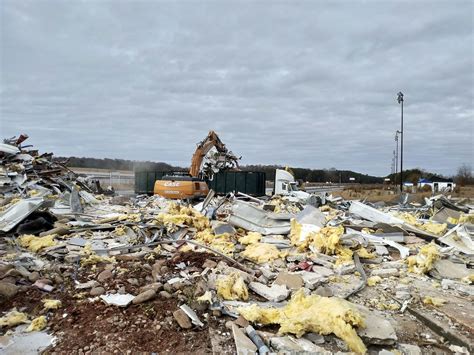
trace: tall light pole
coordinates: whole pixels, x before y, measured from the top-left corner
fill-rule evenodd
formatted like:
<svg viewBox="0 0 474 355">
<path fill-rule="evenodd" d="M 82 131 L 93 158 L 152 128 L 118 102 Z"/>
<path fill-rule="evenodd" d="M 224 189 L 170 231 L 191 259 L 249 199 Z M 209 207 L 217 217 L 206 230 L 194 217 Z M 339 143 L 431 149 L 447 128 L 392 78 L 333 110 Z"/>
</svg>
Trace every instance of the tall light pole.
<svg viewBox="0 0 474 355">
<path fill-rule="evenodd" d="M 396 131 L 395 140 L 396 144 L 395 159 L 395 185 L 396 183 L 398 171 L 398 158 L 399 148 L 398 146 L 399 134 L 402 132 L 398 130 Z"/>
<path fill-rule="evenodd" d="M 397 93 L 397 100 L 398 102 L 401 106 L 401 132 L 400 130 L 401 137 L 400 158 L 400 191 L 402 194 L 403 190 L 403 140 L 404 136 L 403 123 L 403 106 L 404 100 L 403 96 L 404 96 L 402 92 Z"/>
</svg>

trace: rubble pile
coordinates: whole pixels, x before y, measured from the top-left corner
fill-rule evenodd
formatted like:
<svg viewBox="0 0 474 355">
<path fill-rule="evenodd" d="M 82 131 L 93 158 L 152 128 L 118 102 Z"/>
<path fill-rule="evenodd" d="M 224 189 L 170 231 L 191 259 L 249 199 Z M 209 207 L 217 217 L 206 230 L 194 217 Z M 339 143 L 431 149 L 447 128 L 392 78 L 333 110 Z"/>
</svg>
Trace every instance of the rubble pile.
<svg viewBox="0 0 474 355">
<path fill-rule="evenodd" d="M 216 196 L 212 191 L 204 201 L 192 205 L 155 196 L 139 196 L 126 200 L 93 194 L 86 184 L 61 164 L 52 161 L 51 157 L 21 145 L 25 137 L 6 141 L 0 148 L 1 174 L 0 197 L 0 289 L 1 305 L 0 330 L 4 338 L 0 348 L 12 352 L 44 351 L 48 353 L 79 353 L 143 351 L 152 352 L 256 353 L 275 352 L 417 354 L 428 352 L 467 353 L 472 350 L 474 335 L 472 326 L 474 206 L 469 199 L 455 201 L 444 195 L 428 197 L 424 204 L 410 203 L 408 197 L 395 204 L 372 204 L 327 196 L 320 207 L 289 200 L 282 196 L 252 198 L 241 195 Z"/>
</svg>

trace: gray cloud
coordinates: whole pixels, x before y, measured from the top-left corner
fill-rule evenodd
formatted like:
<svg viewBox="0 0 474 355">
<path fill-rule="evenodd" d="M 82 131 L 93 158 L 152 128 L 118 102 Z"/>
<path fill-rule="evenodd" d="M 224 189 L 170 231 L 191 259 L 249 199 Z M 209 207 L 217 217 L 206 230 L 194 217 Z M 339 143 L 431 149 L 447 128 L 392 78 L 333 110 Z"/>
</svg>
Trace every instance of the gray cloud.
<svg viewBox="0 0 474 355">
<path fill-rule="evenodd" d="M 474 129 L 473 6 L 471 1 L 347 1 L 237 2 L 85 1 L 43 1 L 3 0 L 1 10 L 1 55 L 0 130 L 3 137 L 26 132 L 40 149 L 60 155 L 90 156 L 164 161 L 187 166 L 196 144 L 213 128 L 234 152 L 243 156 L 243 163 L 276 163 L 302 167 L 351 169 L 371 174 L 384 175 L 389 173 L 395 132 L 399 127 L 399 109 L 394 95 L 401 89 L 405 94 L 405 166 L 422 168 L 451 175 L 461 163 L 474 163 Z"/>
</svg>

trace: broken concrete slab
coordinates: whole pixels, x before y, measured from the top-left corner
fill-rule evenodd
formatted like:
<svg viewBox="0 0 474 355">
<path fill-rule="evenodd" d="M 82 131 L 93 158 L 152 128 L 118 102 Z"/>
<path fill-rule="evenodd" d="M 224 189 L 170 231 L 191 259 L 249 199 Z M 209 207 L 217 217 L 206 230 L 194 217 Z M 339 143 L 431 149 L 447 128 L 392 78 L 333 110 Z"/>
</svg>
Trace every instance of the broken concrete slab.
<svg viewBox="0 0 474 355">
<path fill-rule="evenodd" d="M 435 277 L 439 279 L 461 279 L 469 276 L 471 273 L 465 264 L 455 263 L 447 259 L 441 259 L 436 261 L 433 265 L 433 269 L 429 272 L 431 276 Z"/>
<path fill-rule="evenodd" d="M 308 352 L 310 353 L 328 355 L 332 353 L 306 339 L 302 338 L 297 339 L 297 338 L 290 336 L 273 336 L 269 338 L 270 346 L 280 353 L 287 353 L 285 352 L 294 353 Z"/>
<path fill-rule="evenodd" d="M 455 290 L 461 294 L 464 295 L 470 296 L 474 296 L 474 286 L 461 283 L 453 280 L 447 279 L 443 279 L 441 282 L 442 289 L 446 290 L 449 289 Z"/>
<path fill-rule="evenodd" d="M 299 273 L 304 281 L 305 287 L 310 288 L 308 289 L 313 290 L 327 280 L 327 276 L 319 272 L 315 272 L 301 271 Z"/>
<path fill-rule="evenodd" d="M 404 355 L 421 355 L 422 353 L 421 348 L 416 345 L 406 344 L 400 343 L 398 344 L 398 348 L 403 354 Z"/>
<path fill-rule="evenodd" d="M 398 339 L 394 328 L 388 319 L 382 316 L 377 314 L 375 311 L 371 311 L 365 307 L 360 305 L 355 305 L 357 309 L 361 312 L 365 320 L 364 322 L 366 326 L 365 328 L 357 328 L 357 334 L 369 344 L 380 345 L 393 345 Z"/>
<path fill-rule="evenodd" d="M 256 282 L 252 282 L 249 284 L 249 288 L 256 293 L 261 296 L 272 302 L 279 302 L 285 300 L 289 296 L 290 292 L 285 285 L 280 285 L 274 284 L 270 287 L 267 286 L 261 283 Z"/>
<path fill-rule="evenodd" d="M 12 335 L 5 336 L 6 339 L 0 343 L 0 352 L 5 355 L 30 354 L 40 354 L 50 346 L 57 339 L 44 331 L 40 331 L 25 333 L 24 331 L 27 326 L 20 326 L 15 329 Z"/>
<path fill-rule="evenodd" d="M 296 273 L 290 273 L 282 271 L 278 275 L 274 282 L 274 284 L 279 285 L 284 285 L 288 288 L 292 290 L 298 289 L 304 286 L 304 282 L 302 276 Z"/>
<path fill-rule="evenodd" d="M 380 256 L 389 255 L 389 251 L 388 250 L 385 246 L 380 245 L 376 245 L 375 248 L 375 253 Z"/>
<path fill-rule="evenodd" d="M 257 352 L 257 348 L 255 345 L 245 334 L 237 325 L 233 324 L 232 325 L 232 332 L 236 348 L 236 351 L 238 355 L 246 355 L 253 354 Z"/>
</svg>

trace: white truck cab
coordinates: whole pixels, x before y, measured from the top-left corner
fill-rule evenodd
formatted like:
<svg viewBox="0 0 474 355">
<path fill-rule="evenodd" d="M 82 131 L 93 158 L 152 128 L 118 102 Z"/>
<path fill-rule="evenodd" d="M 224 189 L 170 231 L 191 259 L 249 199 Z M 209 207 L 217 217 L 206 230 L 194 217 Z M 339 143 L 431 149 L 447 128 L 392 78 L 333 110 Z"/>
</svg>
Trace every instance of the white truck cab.
<svg viewBox="0 0 474 355">
<path fill-rule="evenodd" d="M 299 202 L 308 203 L 314 199 L 314 195 L 311 194 L 304 191 L 300 191 L 294 178 L 292 174 L 285 170 L 280 169 L 276 169 L 275 176 L 275 184 L 274 191 L 275 195 L 279 195 L 286 196 L 290 201 L 295 202 Z"/>
</svg>

